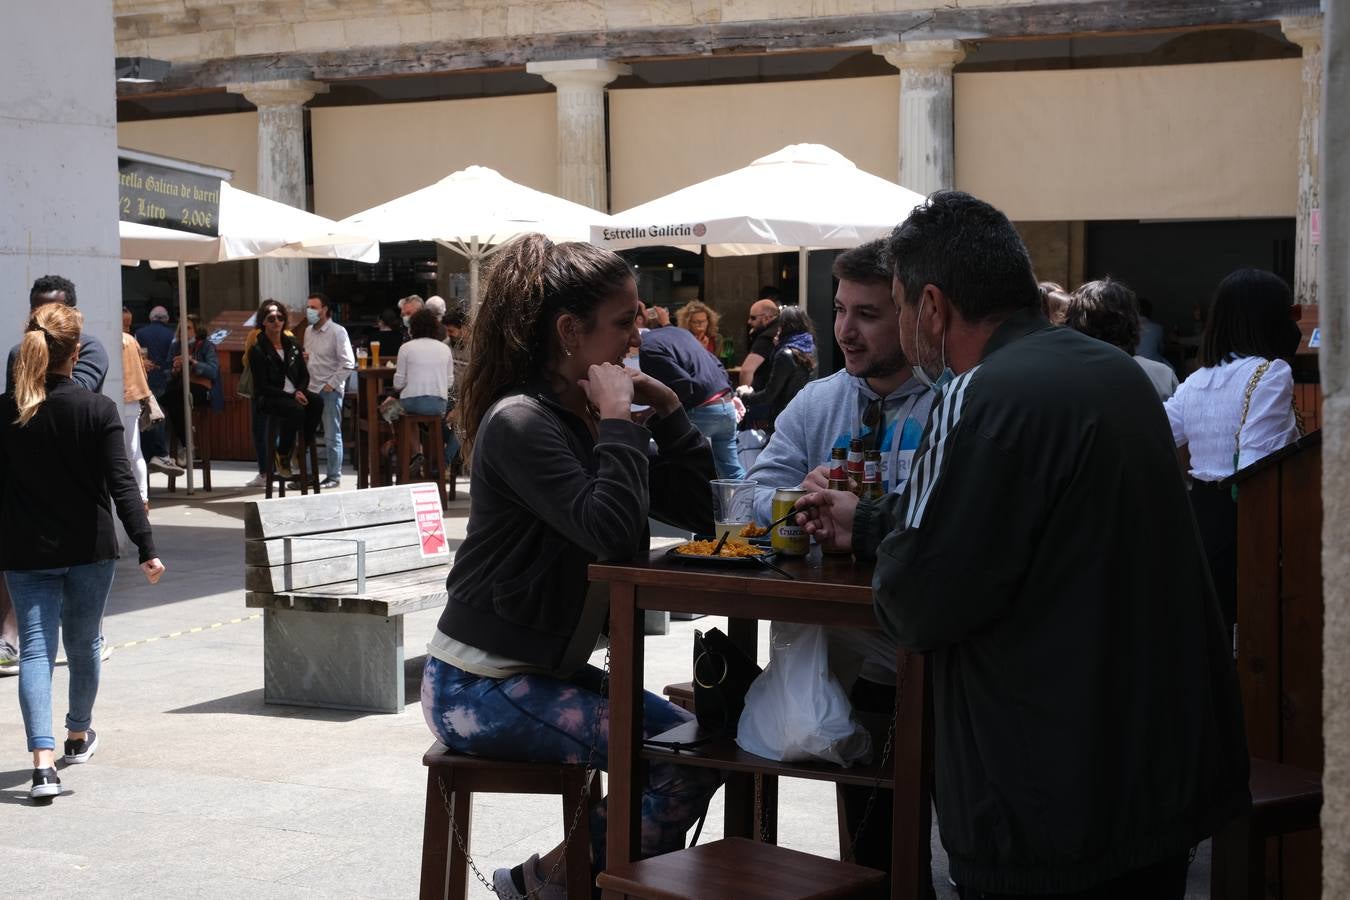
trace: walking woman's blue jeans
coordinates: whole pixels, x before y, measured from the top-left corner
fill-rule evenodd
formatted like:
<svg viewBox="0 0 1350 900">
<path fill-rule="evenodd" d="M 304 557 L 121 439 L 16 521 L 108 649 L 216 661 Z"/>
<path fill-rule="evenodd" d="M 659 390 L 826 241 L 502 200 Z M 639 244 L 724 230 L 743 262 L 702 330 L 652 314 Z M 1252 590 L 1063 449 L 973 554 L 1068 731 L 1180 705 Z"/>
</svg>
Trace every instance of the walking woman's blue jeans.
<svg viewBox="0 0 1350 900">
<path fill-rule="evenodd" d="M 594 745 L 594 767 L 607 770 L 609 714 L 600 717 L 602 672 L 588 665 L 567 680 L 544 675 L 527 674 L 498 679 L 474 675 L 428 655 L 421 690 L 424 715 L 435 736 L 453 752 L 515 761 L 587 764 Z M 648 762 L 641 803 L 641 854 L 645 857 L 683 849 L 686 832 L 700 819 L 722 779 L 718 770 Z M 649 692 L 644 692 L 643 737 L 651 737 L 692 719 L 693 715 Z M 593 870 L 602 870 L 605 862 L 605 805 L 603 800 L 592 807 L 590 825 Z"/>
<path fill-rule="evenodd" d="M 88 730 L 100 680 L 101 622 L 115 572 L 116 560 L 103 561 L 57 569 L 4 571 L 4 577 L 15 608 L 20 638 L 19 700 L 30 751 L 56 748 L 52 724 L 52 674 L 57 653 L 59 628 L 69 665 L 68 711 L 65 722 L 67 730 L 78 732 Z"/>
</svg>

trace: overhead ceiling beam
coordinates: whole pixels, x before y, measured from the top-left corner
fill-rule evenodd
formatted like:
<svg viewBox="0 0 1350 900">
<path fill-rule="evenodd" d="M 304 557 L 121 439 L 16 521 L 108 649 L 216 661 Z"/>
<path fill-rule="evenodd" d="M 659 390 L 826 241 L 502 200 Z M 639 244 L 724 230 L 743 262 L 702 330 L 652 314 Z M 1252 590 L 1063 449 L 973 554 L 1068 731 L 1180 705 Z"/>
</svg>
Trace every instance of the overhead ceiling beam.
<svg viewBox="0 0 1350 900">
<path fill-rule="evenodd" d="M 903 13 L 726 23 L 474 39 L 236 57 L 195 62 L 175 61 L 167 77 L 158 84 L 118 84 L 119 98 L 185 93 L 230 84 L 283 79 L 311 79 L 330 81 L 521 67 L 528 61 L 597 57 L 628 61 L 680 57 L 831 49 L 895 39 L 934 39 L 981 40 L 1140 32 L 1275 22 L 1280 17 L 1317 14 L 1319 0 L 1092 0 L 988 7 L 947 7 Z"/>
</svg>

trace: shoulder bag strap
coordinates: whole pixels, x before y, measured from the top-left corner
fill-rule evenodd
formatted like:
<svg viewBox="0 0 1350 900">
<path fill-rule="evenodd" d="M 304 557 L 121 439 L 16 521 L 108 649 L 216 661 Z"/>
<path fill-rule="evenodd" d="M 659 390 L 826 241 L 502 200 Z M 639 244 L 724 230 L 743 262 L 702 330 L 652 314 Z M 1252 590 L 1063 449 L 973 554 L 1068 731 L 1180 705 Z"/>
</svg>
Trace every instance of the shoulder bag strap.
<svg viewBox="0 0 1350 900">
<path fill-rule="evenodd" d="M 1240 437 L 1249 413 L 1251 398 L 1259 382 L 1271 365 L 1270 360 L 1263 360 L 1254 371 L 1245 388 L 1241 417 L 1234 438 L 1233 469 L 1234 474 L 1238 471 L 1240 455 Z M 1235 503 L 1237 499 L 1237 487 L 1235 483 L 1232 487 L 1232 496 Z"/>
</svg>

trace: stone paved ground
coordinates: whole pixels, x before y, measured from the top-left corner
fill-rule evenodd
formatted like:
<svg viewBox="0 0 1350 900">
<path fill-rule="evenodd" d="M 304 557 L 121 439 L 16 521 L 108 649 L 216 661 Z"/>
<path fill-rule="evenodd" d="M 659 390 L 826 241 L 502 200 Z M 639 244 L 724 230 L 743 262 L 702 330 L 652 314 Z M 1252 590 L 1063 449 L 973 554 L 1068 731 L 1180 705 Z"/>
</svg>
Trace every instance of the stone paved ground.
<svg viewBox="0 0 1350 900">
<path fill-rule="evenodd" d="M 425 780 L 419 757 L 431 740 L 415 698 L 421 657 L 409 660 L 409 703 L 400 714 L 382 715 L 268 706 L 262 702 L 262 621 L 242 606 L 242 503 L 258 495 L 239 486 L 252 474 L 239 466 L 216 466 L 216 492 L 191 498 L 162 492 L 163 478 L 152 476 L 152 522 L 168 574 L 154 589 L 146 585 L 131 560 L 121 560 L 105 623 L 106 638 L 118 648 L 106 665 L 95 717 L 101 747 L 91 763 L 62 771 L 68 793 L 47 807 L 32 807 L 26 797 L 32 762 L 25 750 L 15 678 L 0 678 L 0 874 L 6 896 L 110 897 L 409 898 L 416 896 Z M 562 838 L 560 800 L 503 794 L 475 800 L 474 853 L 484 870 L 516 863 Z M 780 793 L 781 843 L 802 850 L 837 856 L 833 790 L 822 782 L 786 781 Z M 648 637 L 648 688 L 687 679 L 692 622 L 674 622 L 669 635 Z M 435 626 L 437 610 L 407 616 L 406 639 L 409 656 L 417 655 Z M 467 505 L 462 498 L 447 521 L 451 534 L 462 536 Z M 940 899 L 956 896 L 945 885 L 945 859 L 934 841 Z M 705 841 L 720 836 L 720 794 L 704 831 Z M 1193 897 L 1207 876 L 1205 848 L 1192 874 Z M 58 666 L 53 693 L 64 699 L 66 669 Z M 57 728 L 65 703 L 57 702 Z M 477 885 L 470 896 L 487 897 Z"/>
</svg>

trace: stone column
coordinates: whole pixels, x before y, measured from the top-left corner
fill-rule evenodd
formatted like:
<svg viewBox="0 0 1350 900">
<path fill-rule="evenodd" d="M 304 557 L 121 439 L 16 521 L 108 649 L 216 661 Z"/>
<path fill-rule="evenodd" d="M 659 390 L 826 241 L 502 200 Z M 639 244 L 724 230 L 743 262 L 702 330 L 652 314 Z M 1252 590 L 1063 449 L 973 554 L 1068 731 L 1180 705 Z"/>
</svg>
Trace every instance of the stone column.
<svg viewBox="0 0 1350 900">
<path fill-rule="evenodd" d="M 1299 304 L 1315 304 L 1319 302 L 1317 269 L 1318 247 L 1311 241 L 1311 218 L 1315 209 L 1320 216 L 1320 197 L 1321 175 L 1319 138 L 1322 104 L 1323 59 L 1322 48 L 1323 17 L 1318 15 L 1280 19 L 1281 28 L 1288 40 L 1302 47 L 1302 103 L 1299 136 L 1299 166 L 1297 211 L 1296 216 L 1295 297 Z"/>
<path fill-rule="evenodd" d="M 1324 781 L 1325 800 L 1322 812 L 1322 846 L 1323 898 L 1350 897 L 1350 705 L 1344 701 L 1350 688 L 1350 518 L 1350 257 L 1343 249 L 1350 244 L 1350 158 L 1343 149 L 1350 143 L 1350 11 L 1343 3 L 1327 3 L 1326 28 L 1324 119 L 1319 137 L 1325 170 L 1320 200 L 1325 208 L 1323 241 L 1340 252 L 1322 253 L 1318 262 L 1323 301 L 1318 314 L 1322 340 L 1320 365 L 1324 398 L 1322 414 L 1323 448 L 1322 452 L 1324 633 L 1323 639 Z"/>
<path fill-rule="evenodd" d="M 952 40 L 920 40 L 881 43 L 873 46 L 873 51 L 899 69 L 901 78 L 899 141 L 899 184 L 924 195 L 954 186 L 954 150 L 953 69 L 966 55 L 961 42 Z"/>
<path fill-rule="evenodd" d="M 121 280 L 119 258 L 116 116 L 114 78 L 108 62 L 114 55 L 114 0 L 92 0 L 77 6 L 51 3 L 22 3 L 5 5 L 6 38 L 1 40 L 6 86 L 0 97 L 0 139 L 6 164 L 0 172 L 0 189 L 5 215 L 0 218 L 0 284 L 4 285 L 5 309 L 0 332 L 6 348 L 19 340 L 27 316 L 29 288 L 36 278 L 49 274 L 66 277 L 75 284 L 85 333 L 95 335 L 107 350 L 110 364 L 102 391 L 122 406 L 121 326 Z M 35 36 L 60 35 L 60 64 L 52 65 L 51 45 Z"/>
<path fill-rule="evenodd" d="M 261 196 L 307 210 L 304 146 L 304 105 L 317 94 L 327 92 L 327 85 L 319 82 L 298 80 L 226 85 L 229 92 L 241 94 L 258 108 L 258 192 Z M 258 260 L 259 297 L 275 299 L 292 308 L 303 307 L 309 288 L 307 260 Z"/>
<path fill-rule="evenodd" d="M 604 106 L 606 85 L 621 75 L 630 74 L 630 66 L 603 59 L 527 62 L 527 72 L 541 76 L 557 88 L 557 158 L 558 164 L 557 193 L 564 198 L 604 212 L 609 211 L 606 157 L 607 132 Z"/>
</svg>

